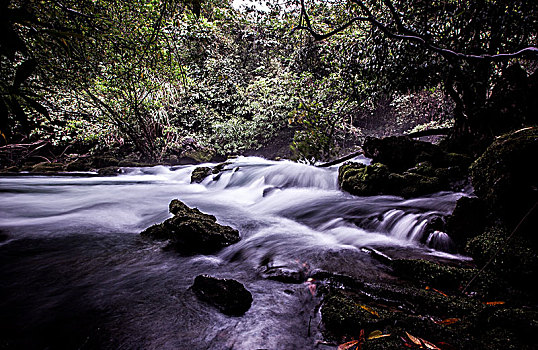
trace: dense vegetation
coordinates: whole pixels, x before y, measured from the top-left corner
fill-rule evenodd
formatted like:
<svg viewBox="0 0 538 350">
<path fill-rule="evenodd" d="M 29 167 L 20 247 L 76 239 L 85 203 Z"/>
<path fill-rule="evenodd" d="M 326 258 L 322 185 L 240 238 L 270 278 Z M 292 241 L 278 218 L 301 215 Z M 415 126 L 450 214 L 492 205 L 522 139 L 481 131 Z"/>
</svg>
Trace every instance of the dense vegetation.
<svg viewBox="0 0 538 350">
<path fill-rule="evenodd" d="M 493 134 L 528 123 L 531 117 L 524 113 L 501 127 L 492 127 L 487 106 L 492 89 L 506 67 L 518 62 L 531 74 L 535 67 L 536 50 L 519 51 L 535 44 L 538 25 L 536 3 L 523 1 L 478 1 L 469 6 L 457 1 L 403 2 L 284 3 L 238 11 L 223 1 L 138 0 L 125 2 L 111 1 L 2 1 L 0 130 L 3 144 L 29 144 L 45 140 L 48 153 L 39 153 L 50 161 L 65 153 L 116 152 L 146 161 L 168 161 L 170 156 L 208 159 L 216 155 L 228 155 L 256 149 L 279 139 L 292 144 L 293 156 L 308 161 L 330 158 L 354 145 L 366 135 L 389 135 L 456 123 L 459 135 L 490 139 Z"/>
</svg>

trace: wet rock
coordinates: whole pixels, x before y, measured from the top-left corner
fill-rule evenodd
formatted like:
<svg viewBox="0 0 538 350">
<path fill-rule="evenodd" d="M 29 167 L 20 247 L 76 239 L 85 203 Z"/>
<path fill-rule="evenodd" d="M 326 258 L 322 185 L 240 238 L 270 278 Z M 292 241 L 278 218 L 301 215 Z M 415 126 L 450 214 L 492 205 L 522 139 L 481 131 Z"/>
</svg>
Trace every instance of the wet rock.
<svg viewBox="0 0 538 350">
<path fill-rule="evenodd" d="M 32 166 L 30 172 L 37 173 L 49 173 L 60 172 L 64 170 L 64 164 L 60 163 L 41 162 Z"/>
<path fill-rule="evenodd" d="M 207 176 L 211 175 L 212 171 L 212 168 L 208 167 L 198 167 L 193 170 L 193 171 L 191 175 L 191 183 L 201 183 Z"/>
<path fill-rule="evenodd" d="M 405 197 L 413 197 L 436 192 L 444 188 L 443 184 L 437 177 L 430 177 L 414 173 L 406 172 L 401 174 L 391 173 L 385 165 L 377 163 L 367 166 L 363 164 L 351 162 L 347 162 L 339 168 L 339 174 L 338 178 L 340 186 L 342 189 L 352 194 L 361 196 L 382 195 L 395 195 Z"/>
<path fill-rule="evenodd" d="M 80 158 L 70 162 L 66 165 L 66 171 L 89 171 L 91 168 L 91 166 L 87 159 L 82 159 Z"/>
<path fill-rule="evenodd" d="M 122 171 L 121 169 L 116 166 L 111 166 L 103 168 L 102 168 L 98 170 L 98 175 L 103 176 L 115 176 L 119 175 Z"/>
<path fill-rule="evenodd" d="M 231 227 L 218 224 L 215 217 L 201 212 L 196 208 L 191 208 L 175 198 L 170 204 L 169 209 L 174 216 L 160 224 L 154 225 L 142 232 L 141 235 L 161 240 L 169 240 L 171 247 L 185 254 L 199 253 L 210 254 L 215 252 L 240 240 L 239 232 Z"/>
<path fill-rule="evenodd" d="M 114 166 L 117 167 L 119 163 L 118 159 L 115 158 L 111 156 L 94 156 L 89 159 L 92 168 L 98 169 L 103 168 L 110 167 Z"/>
<path fill-rule="evenodd" d="M 253 300 L 251 294 L 242 284 L 235 280 L 231 279 L 220 279 L 206 275 L 198 275 L 195 279 L 192 289 L 199 299 L 215 307 L 224 314 L 231 316 L 241 316 L 250 309 Z"/>
<path fill-rule="evenodd" d="M 538 128 L 529 128 L 505 135 L 495 140 L 487 149 L 472 165 L 470 169 L 472 182 L 477 196 L 485 201 L 489 211 L 494 215 L 500 217 L 509 227 L 514 227 L 525 214 L 538 200 L 538 178 L 535 171 L 529 170 L 529 162 L 533 161 L 538 153 Z"/>
<path fill-rule="evenodd" d="M 446 231 L 455 243 L 459 251 L 462 251 L 468 240 L 482 233 L 485 227 L 486 221 L 486 208 L 483 201 L 476 197 L 461 197 L 457 202 L 453 213 L 447 217 Z"/>
</svg>

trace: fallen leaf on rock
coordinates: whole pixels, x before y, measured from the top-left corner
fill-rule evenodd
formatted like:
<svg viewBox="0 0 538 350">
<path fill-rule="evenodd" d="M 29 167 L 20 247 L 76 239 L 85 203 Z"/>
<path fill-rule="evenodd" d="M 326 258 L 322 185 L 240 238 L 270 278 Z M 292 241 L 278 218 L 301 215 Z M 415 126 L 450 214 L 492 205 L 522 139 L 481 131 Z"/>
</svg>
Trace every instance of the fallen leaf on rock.
<svg viewBox="0 0 538 350">
<path fill-rule="evenodd" d="M 375 316 L 379 318 L 380 317 L 378 313 L 374 310 L 364 305 L 359 304 L 355 304 L 364 310 Z"/>
<path fill-rule="evenodd" d="M 358 346 L 359 342 L 358 340 L 352 340 L 354 341 L 347 342 L 342 344 L 338 346 L 337 350 L 350 350 L 354 348 L 352 347 Z"/>
<path fill-rule="evenodd" d="M 447 297 L 449 296 L 445 293 L 437 289 L 427 286 L 425 288 L 426 290 L 430 290 L 431 288 L 431 290 L 436 292 L 446 297 Z"/>
<path fill-rule="evenodd" d="M 434 323 L 441 325 L 451 325 L 461 321 L 461 319 L 457 318 L 449 318 L 444 320 L 438 321 L 433 320 Z"/>
<path fill-rule="evenodd" d="M 376 339 L 384 337 L 387 337 L 391 335 L 389 334 L 383 334 L 382 331 L 378 330 L 374 330 L 368 335 L 367 339 L 369 340 Z"/>
<path fill-rule="evenodd" d="M 424 339 L 417 337 L 413 336 L 407 332 L 406 333 L 409 339 L 412 342 L 416 345 L 417 345 L 421 348 L 424 348 L 432 350 L 442 350 L 434 344 Z"/>
<path fill-rule="evenodd" d="M 489 302 L 484 302 L 485 305 L 502 305 L 506 303 L 503 301 L 491 301 Z"/>
</svg>

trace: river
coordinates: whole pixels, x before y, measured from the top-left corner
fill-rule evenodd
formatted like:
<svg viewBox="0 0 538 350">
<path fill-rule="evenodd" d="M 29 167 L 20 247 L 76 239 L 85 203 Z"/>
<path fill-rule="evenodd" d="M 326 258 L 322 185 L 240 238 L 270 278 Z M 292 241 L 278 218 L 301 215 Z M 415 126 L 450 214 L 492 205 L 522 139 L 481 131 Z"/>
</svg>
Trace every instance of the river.
<svg viewBox="0 0 538 350">
<path fill-rule="evenodd" d="M 450 213 L 463 193 L 444 192 L 408 200 L 392 196 L 356 197 L 340 191 L 337 184 L 337 167 L 321 168 L 285 161 L 271 161 L 254 157 L 240 157 L 230 161 L 221 174 L 209 176 L 201 183 L 190 184 L 190 175 L 195 166 L 127 168 L 118 177 L 99 177 L 88 174 L 67 174 L 63 176 L 39 176 L 25 175 L 0 177 L 0 349 L 311 349 L 322 339 L 319 306 L 322 299 L 311 293 L 305 283 L 290 284 L 267 279 L 263 272 L 267 266 L 281 266 L 292 271 L 308 272 L 322 270 L 348 275 L 366 281 L 391 281 L 390 269 L 372 256 L 373 251 L 396 257 L 464 258 L 445 252 L 450 239 L 438 231 L 429 238 L 423 231 L 429 218 Z M 174 197 L 217 217 L 218 222 L 239 229 L 242 240 L 214 255 L 183 256 L 139 235 L 142 230 L 169 217 L 168 204 Z M 237 279 L 253 294 L 253 305 L 243 317 L 229 317 L 197 299 L 189 288 L 198 274 Z M 360 162 L 369 163 L 367 158 L 357 158 Z M 318 343 L 319 348 L 331 348 Z"/>
</svg>

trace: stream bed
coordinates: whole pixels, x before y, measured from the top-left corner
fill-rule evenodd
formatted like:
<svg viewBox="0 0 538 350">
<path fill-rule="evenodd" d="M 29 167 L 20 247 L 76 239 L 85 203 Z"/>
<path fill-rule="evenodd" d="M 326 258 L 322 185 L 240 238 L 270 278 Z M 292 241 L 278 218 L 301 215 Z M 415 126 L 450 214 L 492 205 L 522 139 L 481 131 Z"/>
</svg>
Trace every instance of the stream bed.
<svg viewBox="0 0 538 350">
<path fill-rule="evenodd" d="M 118 177 L 100 177 L 89 174 L 65 174 L 61 176 L 38 176 L 26 174 L 0 177 L 0 349 L 292 349 L 331 348 L 317 342 L 323 339 L 319 308 L 322 299 L 312 294 L 305 283 L 285 283 L 265 278 L 263 272 L 269 266 L 279 266 L 294 271 L 308 272 L 318 270 L 347 275 L 366 281 L 389 281 L 394 278 L 387 267 L 371 256 L 372 249 L 394 257 L 427 257 L 431 259 L 466 259 L 445 252 L 451 240 L 440 232 L 430 235 L 424 231 L 428 220 L 436 216 L 449 214 L 463 193 L 444 192 L 413 199 L 390 196 L 356 197 L 340 191 L 337 182 L 337 167 L 321 168 L 285 161 L 271 161 L 254 157 L 240 157 L 229 161 L 222 172 L 208 177 L 201 183 L 191 183 L 190 175 L 196 166 L 127 168 Z M 174 197 L 217 218 L 218 222 L 240 230 L 241 241 L 213 255 L 182 256 L 138 235 L 142 230 L 169 217 L 168 204 Z M 239 280 L 253 294 L 253 304 L 243 317 L 225 316 L 212 307 L 198 300 L 190 288 L 195 277 L 202 274 Z M 359 162 L 369 163 L 367 158 L 357 158 Z"/>
</svg>

